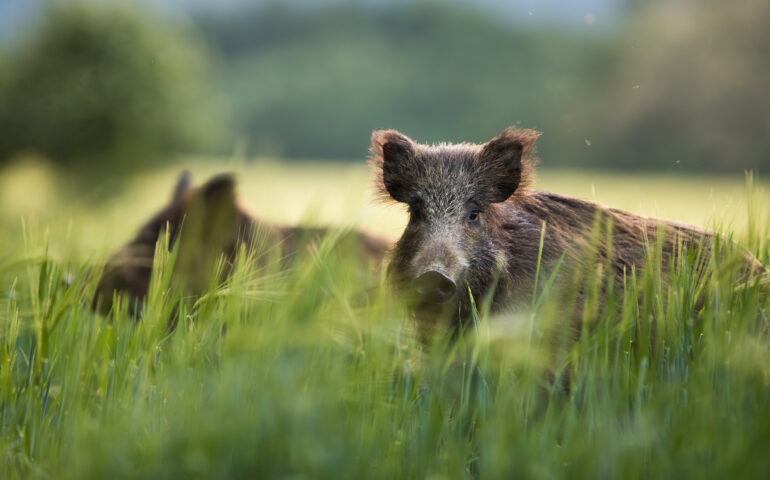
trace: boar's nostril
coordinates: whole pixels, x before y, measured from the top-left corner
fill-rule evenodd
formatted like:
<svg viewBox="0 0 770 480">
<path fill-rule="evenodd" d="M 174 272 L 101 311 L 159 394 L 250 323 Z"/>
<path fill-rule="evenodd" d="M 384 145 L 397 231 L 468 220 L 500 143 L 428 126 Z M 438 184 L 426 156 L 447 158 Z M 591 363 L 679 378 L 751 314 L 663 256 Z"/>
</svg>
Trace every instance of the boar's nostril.
<svg viewBox="0 0 770 480">
<path fill-rule="evenodd" d="M 415 291 L 419 300 L 423 303 L 431 303 L 435 304 L 442 303 L 448 300 L 455 294 L 456 288 L 454 281 L 444 274 L 436 271 L 429 271 L 419 276 L 414 282 Z"/>
</svg>

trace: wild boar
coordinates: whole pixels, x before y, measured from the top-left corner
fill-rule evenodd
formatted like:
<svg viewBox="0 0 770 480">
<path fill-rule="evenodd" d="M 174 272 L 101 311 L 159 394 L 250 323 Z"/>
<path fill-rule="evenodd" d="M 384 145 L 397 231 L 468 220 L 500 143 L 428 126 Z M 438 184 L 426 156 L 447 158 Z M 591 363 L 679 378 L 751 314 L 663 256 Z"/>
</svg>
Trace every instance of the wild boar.
<svg viewBox="0 0 770 480">
<path fill-rule="evenodd" d="M 490 298 L 492 313 L 531 302 L 539 267 L 544 279 L 554 271 L 563 285 L 588 263 L 606 268 L 618 290 L 623 288 L 624 277 L 645 265 L 649 246 L 662 241 L 663 277 L 683 244 L 710 254 L 716 234 L 704 229 L 675 222 L 643 217 L 592 202 L 532 189 L 536 159 L 534 155 L 536 138 L 541 134 L 532 130 L 509 127 L 485 144 L 453 144 L 423 145 L 394 130 L 375 131 L 372 136 L 370 164 L 376 188 L 382 197 L 408 205 L 409 220 L 401 237 L 396 243 L 388 269 L 388 276 L 399 291 L 409 295 L 418 325 L 427 330 L 437 326 L 459 326 L 468 320 L 471 299 Z M 764 270 L 761 264 L 748 252 L 742 252 L 744 278 Z M 611 242 L 596 233 L 598 224 L 600 233 L 611 227 Z M 580 286 L 573 293 L 577 298 L 584 294 Z"/>
<path fill-rule="evenodd" d="M 169 249 L 178 248 L 174 274 L 185 287 L 186 292 L 195 295 L 203 293 L 211 283 L 213 270 L 223 256 L 226 266 L 233 261 L 241 245 L 252 241 L 257 233 L 268 249 L 278 249 L 283 267 L 288 267 L 294 257 L 311 243 L 330 233 L 332 229 L 319 227 L 280 226 L 254 218 L 237 203 L 234 176 L 226 174 L 215 176 L 199 187 L 192 187 L 189 173 L 185 172 L 180 176 L 169 203 L 141 227 L 134 239 L 114 252 L 109 258 L 96 290 L 93 306 L 99 312 L 106 313 L 111 309 L 114 292 L 128 294 L 131 300 L 129 309 L 137 315 L 142 301 L 149 291 L 156 245 L 165 234 L 169 239 Z M 353 256 L 363 269 L 377 270 L 390 245 L 385 239 L 359 231 L 350 231 L 343 234 L 335 246 L 342 254 Z"/>
</svg>

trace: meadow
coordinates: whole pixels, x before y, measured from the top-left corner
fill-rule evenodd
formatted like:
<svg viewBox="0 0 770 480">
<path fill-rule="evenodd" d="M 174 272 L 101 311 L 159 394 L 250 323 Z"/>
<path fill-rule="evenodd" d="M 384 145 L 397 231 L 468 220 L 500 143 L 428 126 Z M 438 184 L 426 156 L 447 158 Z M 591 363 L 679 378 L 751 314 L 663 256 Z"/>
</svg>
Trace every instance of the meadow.
<svg viewBox="0 0 770 480">
<path fill-rule="evenodd" d="M 734 286 L 735 264 L 714 258 L 704 275 L 695 275 L 685 261 L 676 267 L 669 285 L 662 283 L 653 246 L 648 270 L 629 276 L 626 290 L 600 310 L 587 307 L 586 328 L 576 343 L 554 347 L 548 335 L 569 316 L 550 298 L 533 298 L 530 314 L 509 319 L 515 328 L 499 328 L 480 298 L 473 326 L 457 341 L 420 342 L 405 310 L 383 290 L 363 288 L 381 281 L 374 273 L 362 280 L 354 264 L 332 250 L 333 235 L 316 244 L 288 273 L 252 267 L 244 251 L 230 280 L 197 299 L 182 298 L 170 278 L 175 254 L 160 254 L 142 321 L 134 322 L 122 307 L 104 318 L 88 310 L 96 281 L 86 270 L 99 263 L 169 197 L 179 166 L 92 183 L 33 159 L 0 172 L 0 391 L 0 478 L 675 478 L 770 478 L 770 340 L 766 278 Z M 767 183 L 759 177 L 543 170 L 536 187 L 594 200 L 641 214 L 669 218 L 715 228 L 751 250 L 765 265 L 770 265 L 770 213 Z M 366 165 L 229 161 L 214 163 L 192 158 L 185 161 L 199 182 L 219 171 L 237 172 L 242 203 L 259 217 L 273 222 L 323 224 L 364 229 L 396 239 L 407 218 L 402 208 L 373 201 Z M 166 328 L 172 315 L 178 322 L 173 333 Z"/>
</svg>

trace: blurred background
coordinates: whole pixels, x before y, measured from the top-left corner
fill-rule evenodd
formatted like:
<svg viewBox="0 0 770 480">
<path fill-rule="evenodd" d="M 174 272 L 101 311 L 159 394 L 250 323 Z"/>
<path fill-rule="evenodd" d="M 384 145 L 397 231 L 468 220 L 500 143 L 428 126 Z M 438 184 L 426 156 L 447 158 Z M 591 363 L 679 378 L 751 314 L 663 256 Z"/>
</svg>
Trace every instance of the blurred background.
<svg viewBox="0 0 770 480">
<path fill-rule="evenodd" d="M 111 218 L 130 226 L 161 204 L 181 167 L 191 168 L 200 176 L 226 169 L 243 172 L 244 196 L 261 216 L 295 222 L 315 206 L 324 221 L 342 216 L 340 208 L 325 210 L 321 203 L 360 204 L 366 196 L 367 176 L 364 165 L 372 128 L 397 128 L 418 141 L 485 141 L 510 124 L 544 131 L 539 143 L 542 186 L 596 199 L 634 210 L 703 224 L 712 207 L 733 209 L 726 202 L 742 189 L 745 169 L 761 173 L 770 169 L 770 4 L 765 0 L 722 1 L 718 0 L 482 0 L 478 1 L 338 0 L 255 1 L 235 0 L 74 1 L 0 0 L 0 202 L 20 204 L 11 221 L 18 222 L 19 211 L 62 216 L 62 204 L 109 208 Z M 397 231 L 400 216 L 394 219 L 382 230 Z M 101 220 L 94 220 L 94 234 L 105 227 Z M 381 227 L 382 219 L 368 223 Z"/>
</svg>

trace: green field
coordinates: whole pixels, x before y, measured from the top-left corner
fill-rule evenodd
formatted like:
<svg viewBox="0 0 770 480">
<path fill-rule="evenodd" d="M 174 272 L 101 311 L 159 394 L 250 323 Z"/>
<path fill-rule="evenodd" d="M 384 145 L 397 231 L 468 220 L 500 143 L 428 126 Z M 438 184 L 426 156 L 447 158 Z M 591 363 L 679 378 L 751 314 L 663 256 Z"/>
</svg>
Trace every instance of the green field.
<svg viewBox="0 0 770 480">
<path fill-rule="evenodd" d="M 594 316 L 590 299 L 586 321 L 592 325 L 574 345 L 554 346 L 547 336 L 565 320 L 565 314 L 550 298 L 534 299 L 531 315 L 489 318 L 480 298 L 478 324 L 458 342 L 422 345 L 402 308 L 384 291 L 364 289 L 351 264 L 332 252 L 329 237 L 288 272 L 260 271 L 241 261 L 230 281 L 199 299 L 180 299 L 168 277 L 174 257 L 156 259 L 158 270 L 142 321 L 135 324 L 122 309 L 105 318 L 90 313 L 88 307 L 95 283 L 85 269 L 104 260 L 108 250 L 128 240 L 141 221 L 166 201 L 180 167 L 93 183 L 34 161 L 0 172 L 0 395 L 0 478 L 723 478 L 770 478 L 770 345 L 767 290 L 760 279 L 734 289 L 734 265 L 715 260 L 700 280 L 681 264 L 667 287 L 653 268 L 629 279 L 626 292 Z M 544 170 L 536 187 L 591 199 L 631 211 L 709 226 L 731 235 L 768 265 L 770 258 L 770 213 L 767 182 L 731 177 Z M 237 172 L 243 204 L 259 217 L 276 222 L 355 226 L 396 238 L 406 218 L 402 208 L 372 201 L 366 166 L 345 164 L 213 163 L 189 161 L 198 181 L 220 170 Z M 173 334 L 165 329 L 171 315 L 179 316 Z M 552 378 L 569 379 L 569 390 L 556 386 Z M 74 284 L 64 287 L 64 275 L 74 274 Z M 517 328 L 498 328 L 501 318 Z"/>
</svg>

